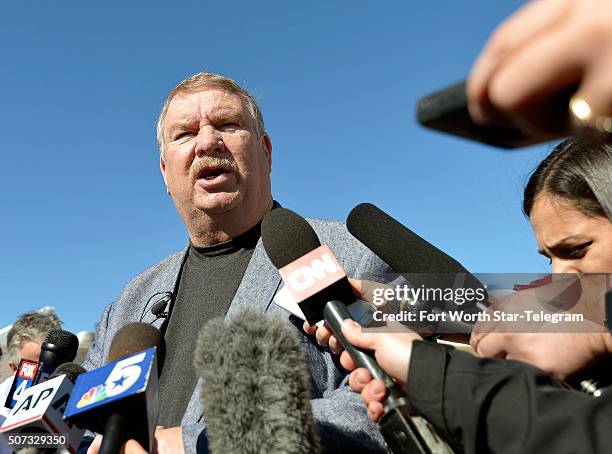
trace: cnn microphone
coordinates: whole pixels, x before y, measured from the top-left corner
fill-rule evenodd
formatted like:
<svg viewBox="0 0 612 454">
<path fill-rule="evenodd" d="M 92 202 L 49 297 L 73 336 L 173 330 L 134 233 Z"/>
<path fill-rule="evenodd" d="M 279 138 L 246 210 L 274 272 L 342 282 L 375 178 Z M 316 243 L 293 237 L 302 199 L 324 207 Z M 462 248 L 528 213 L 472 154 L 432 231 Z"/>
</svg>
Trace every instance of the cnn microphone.
<svg viewBox="0 0 612 454">
<path fill-rule="evenodd" d="M 388 389 L 388 394 L 383 403 L 385 411 L 379 426 L 382 434 L 392 453 L 417 453 L 452 452 L 445 443 L 422 418 L 416 420 L 411 417 L 409 403 L 404 392 L 377 364 L 371 352 L 366 353 L 350 344 L 342 334 L 341 326 L 344 319 L 353 319 L 345 306 L 356 300 L 346 275 L 328 245 L 321 245 L 316 233 L 304 218 L 287 209 L 277 208 L 264 217 L 261 228 L 263 245 L 272 263 L 278 268 L 283 280 L 302 310 L 309 324 L 313 325 L 324 319 L 331 328 L 335 336 L 357 365 L 368 369 L 372 377 L 383 381 Z M 424 430 L 419 427 L 420 423 L 428 425 Z"/>
<path fill-rule="evenodd" d="M 316 453 L 320 451 L 316 427 L 314 423 L 310 399 L 310 376 L 297 336 L 288 330 L 280 319 L 247 308 L 240 310 L 229 322 L 219 318 L 208 321 L 200 331 L 194 358 L 194 363 L 197 375 L 202 378 L 200 390 L 206 425 L 206 432 L 211 453 L 243 454 L 274 453 L 279 452 L 299 454 Z"/>
<path fill-rule="evenodd" d="M 66 419 L 94 432 L 103 434 L 100 452 L 106 454 L 119 453 L 124 443 L 129 439 L 134 439 L 150 452 L 154 450 L 154 434 L 159 412 L 157 396 L 159 371 L 158 360 L 161 365 L 165 353 L 163 336 L 160 331 L 146 323 L 136 322 L 125 325 L 116 332 L 110 347 L 106 365 L 79 376 L 76 383 L 65 413 Z"/>
<path fill-rule="evenodd" d="M 8 442 L 11 435 L 26 434 L 39 435 L 50 435 L 53 442 L 47 447 L 56 448 L 72 453 L 76 453 L 84 434 L 84 429 L 73 423 L 65 421 L 63 417 L 73 388 L 76 375 L 85 371 L 82 367 L 73 363 L 65 363 L 57 368 L 52 376 L 45 381 L 25 390 L 9 416 L 0 427 L 0 431 Z"/>
</svg>

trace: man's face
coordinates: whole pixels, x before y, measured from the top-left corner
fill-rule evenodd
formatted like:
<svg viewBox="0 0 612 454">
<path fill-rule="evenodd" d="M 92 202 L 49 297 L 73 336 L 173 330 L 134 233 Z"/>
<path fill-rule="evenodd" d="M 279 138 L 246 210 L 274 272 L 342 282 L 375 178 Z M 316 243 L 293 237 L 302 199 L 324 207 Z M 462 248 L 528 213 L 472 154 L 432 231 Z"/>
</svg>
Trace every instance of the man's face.
<svg viewBox="0 0 612 454">
<path fill-rule="evenodd" d="M 160 162 L 161 171 L 169 193 L 184 220 L 193 217 L 198 210 L 212 217 L 238 209 L 245 218 L 255 214 L 263 215 L 271 200 L 270 172 L 271 168 L 271 144 L 267 135 L 257 136 L 252 120 L 240 97 L 219 89 L 212 88 L 194 92 L 178 93 L 169 104 L 163 127 L 165 150 Z"/>
<path fill-rule="evenodd" d="M 20 357 L 22 360 L 37 361 L 38 362 L 41 350 L 42 339 L 39 343 L 32 341 L 25 342 L 22 347 L 20 351 Z M 10 361 L 9 366 L 13 373 L 16 372 L 18 365 L 11 362 Z"/>
</svg>

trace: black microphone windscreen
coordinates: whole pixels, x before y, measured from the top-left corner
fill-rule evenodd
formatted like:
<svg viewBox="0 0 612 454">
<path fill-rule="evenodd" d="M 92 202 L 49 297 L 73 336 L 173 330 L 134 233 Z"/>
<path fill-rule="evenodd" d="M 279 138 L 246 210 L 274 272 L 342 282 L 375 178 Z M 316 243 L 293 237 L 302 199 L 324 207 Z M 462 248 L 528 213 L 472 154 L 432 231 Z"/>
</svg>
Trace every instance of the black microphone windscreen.
<svg viewBox="0 0 612 454">
<path fill-rule="evenodd" d="M 168 302 L 164 300 L 163 300 L 154 304 L 151 308 L 151 313 L 156 316 L 158 316 L 163 313 L 163 312 L 166 308 L 168 304 Z"/>
<path fill-rule="evenodd" d="M 288 330 L 280 319 L 246 308 L 237 313 L 231 320 L 225 321 L 221 318 L 212 319 L 203 326 L 198 339 L 194 360 L 196 372 L 202 379 L 201 394 L 209 446 L 212 453 L 258 453 L 263 452 L 310 453 L 319 451 L 319 444 L 310 401 L 310 376 L 297 336 Z"/>
<path fill-rule="evenodd" d="M 413 232 L 372 204 L 363 203 L 358 205 L 349 213 L 346 224 L 349 232 L 385 261 L 398 272 L 403 273 L 469 273 L 460 263 Z"/>
<path fill-rule="evenodd" d="M 48 377 L 51 379 L 64 374 L 74 383 L 78 375 L 87 371 L 81 365 L 71 362 L 67 362 L 57 367 L 53 373 Z"/>
<path fill-rule="evenodd" d="M 51 372 L 58 366 L 65 362 L 73 361 L 77 354 L 79 343 L 77 336 L 68 331 L 57 329 L 50 330 L 41 346 L 39 358 L 39 362 L 43 363 L 45 370 Z"/>
<path fill-rule="evenodd" d="M 318 237 L 310 225 L 304 218 L 292 211 L 284 208 L 278 208 L 273 210 L 264 217 L 261 228 L 262 242 L 265 250 L 268 256 L 276 268 L 281 268 L 306 254 L 321 245 Z"/>
<path fill-rule="evenodd" d="M 162 370 L 163 361 L 165 353 L 165 343 L 162 333 L 156 328 L 149 324 L 140 322 L 132 322 L 121 327 L 116 333 L 112 340 L 107 358 L 107 362 L 109 363 L 125 356 L 137 353 L 152 347 L 157 347 L 158 370 Z"/>
</svg>

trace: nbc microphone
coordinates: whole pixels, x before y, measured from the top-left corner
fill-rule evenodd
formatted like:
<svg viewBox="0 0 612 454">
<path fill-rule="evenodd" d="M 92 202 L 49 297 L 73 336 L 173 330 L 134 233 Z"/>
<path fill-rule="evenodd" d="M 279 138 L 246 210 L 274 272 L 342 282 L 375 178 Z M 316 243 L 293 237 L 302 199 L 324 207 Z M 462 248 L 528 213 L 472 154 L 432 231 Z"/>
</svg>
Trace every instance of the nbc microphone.
<svg viewBox="0 0 612 454">
<path fill-rule="evenodd" d="M 163 334 L 154 327 L 145 323 L 136 322 L 125 325 L 118 330 L 113 339 L 109 351 L 106 365 L 81 375 L 76 382 L 65 412 L 66 419 L 94 432 L 103 434 L 100 452 L 106 454 L 120 453 L 123 444 L 129 439 L 135 439 L 149 452 L 153 452 L 154 433 L 159 411 L 157 396 L 159 370 L 158 363 L 163 362 L 164 348 Z"/>
</svg>

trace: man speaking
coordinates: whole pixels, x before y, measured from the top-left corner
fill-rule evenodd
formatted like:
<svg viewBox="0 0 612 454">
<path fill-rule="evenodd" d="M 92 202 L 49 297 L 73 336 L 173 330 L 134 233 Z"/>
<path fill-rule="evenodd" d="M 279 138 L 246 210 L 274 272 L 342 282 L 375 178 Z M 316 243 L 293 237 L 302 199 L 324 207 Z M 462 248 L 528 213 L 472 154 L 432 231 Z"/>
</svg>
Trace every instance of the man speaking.
<svg viewBox="0 0 612 454">
<path fill-rule="evenodd" d="M 212 73 L 199 73 L 185 80 L 172 90 L 162 109 L 157 126 L 157 136 L 160 147 L 160 167 L 167 190 L 186 226 L 190 241 L 185 249 L 166 258 L 128 283 L 117 300 L 105 308 L 99 324 L 95 342 L 90 349 L 84 366 L 88 369 L 99 367 L 107 355 L 111 340 L 121 326 L 134 321 L 149 322 L 163 330 L 167 346 L 165 362 L 160 378 L 160 428 L 156 433 L 159 452 L 174 450 L 194 451 L 205 424 L 196 389 L 197 378 L 191 364 L 198 331 L 206 321 L 218 316 L 230 317 L 246 304 L 261 311 L 280 311 L 302 338 L 302 346 L 310 371 L 313 416 L 319 428 L 323 451 L 336 452 L 341 448 L 374 452 L 382 448 L 382 439 L 375 425 L 368 421 L 364 407 L 358 396 L 341 384 L 345 375 L 327 351 L 302 332 L 301 323 L 273 304 L 272 299 L 281 286 L 280 276 L 266 255 L 260 240 L 260 224 L 263 217 L 276 206 L 271 191 L 272 143 L 265 131 L 263 117 L 253 97 L 231 79 Z M 392 270 L 348 233 L 343 223 L 318 220 L 310 220 L 319 237 L 332 248 L 348 275 L 386 281 Z M 165 308 L 154 304 L 163 298 L 169 302 Z M 96 451 L 95 442 L 89 450 Z"/>
</svg>

